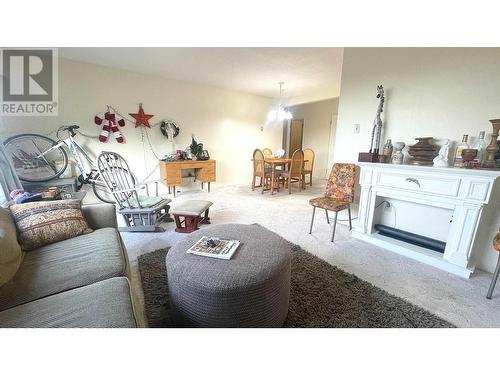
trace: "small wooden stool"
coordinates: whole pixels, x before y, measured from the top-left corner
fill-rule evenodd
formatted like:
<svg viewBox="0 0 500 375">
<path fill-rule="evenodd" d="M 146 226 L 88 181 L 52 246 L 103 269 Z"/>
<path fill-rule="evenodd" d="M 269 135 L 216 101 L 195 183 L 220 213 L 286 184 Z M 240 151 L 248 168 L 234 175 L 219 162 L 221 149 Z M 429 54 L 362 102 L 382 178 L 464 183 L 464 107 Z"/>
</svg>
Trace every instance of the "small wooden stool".
<svg viewBox="0 0 500 375">
<path fill-rule="evenodd" d="M 178 204 L 176 207 L 171 210 L 171 213 L 174 217 L 176 224 L 175 232 L 186 233 L 190 233 L 198 229 L 198 224 L 210 224 L 209 213 L 209 207 L 214 203 L 204 200 L 190 200 Z M 200 216 L 204 213 L 203 217 Z"/>
<path fill-rule="evenodd" d="M 487 299 L 491 299 L 500 271 L 500 253 L 499 255 L 496 267 L 487 295 Z M 494 239 L 493 242 L 494 249 L 500 252 L 500 232 L 499 232 Z"/>
</svg>

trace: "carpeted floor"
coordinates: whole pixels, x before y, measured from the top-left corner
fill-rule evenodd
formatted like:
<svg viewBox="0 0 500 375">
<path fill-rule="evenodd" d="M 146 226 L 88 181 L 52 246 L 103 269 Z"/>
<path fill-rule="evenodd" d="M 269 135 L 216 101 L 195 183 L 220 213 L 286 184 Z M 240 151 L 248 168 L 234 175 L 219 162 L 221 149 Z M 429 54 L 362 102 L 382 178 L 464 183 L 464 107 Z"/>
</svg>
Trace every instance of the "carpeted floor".
<svg viewBox="0 0 500 375">
<path fill-rule="evenodd" d="M 292 249 L 291 289 L 289 311 L 284 327 L 349 328 L 347 327 L 382 328 L 448 328 L 452 325 L 427 311 L 390 294 L 355 276 L 345 272 L 294 245 Z M 138 260 L 144 294 L 146 315 L 149 327 L 172 327 L 169 315 L 168 291 L 165 260 L 168 249 L 160 249 L 153 252 L 141 255 Z"/>
</svg>

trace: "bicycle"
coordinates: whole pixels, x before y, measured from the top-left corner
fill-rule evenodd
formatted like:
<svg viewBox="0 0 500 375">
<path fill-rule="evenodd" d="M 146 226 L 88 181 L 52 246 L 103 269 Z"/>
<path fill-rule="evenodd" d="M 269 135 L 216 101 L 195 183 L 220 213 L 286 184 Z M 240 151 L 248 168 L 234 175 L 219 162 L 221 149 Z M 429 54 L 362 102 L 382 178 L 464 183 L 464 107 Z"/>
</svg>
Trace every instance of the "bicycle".
<svg viewBox="0 0 500 375">
<path fill-rule="evenodd" d="M 96 197 L 105 203 L 116 203 L 113 196 L 98 172 L 96 162 L 82 146 L 75 140 L 79 127 L 78 125 L 60 126 L 56 132 L 57 142 L 46 136 L 37 134 L 21 134 L 11 137 L 4 141 L 5 148 L 10 154 L 17 174 L 22 181 L 31 182 L 43 182 L 52 180 L 62 175 L 68 166 L 68 155 L 63 147 L 68 147 L 79 171 L 77 192 L 85 184 L 91 185 Z M 130 174 L 133 183 L 135 183 L 135 176 L 124 168 L 120 168 L 122 173 Z M 68 132 L 66 138 L 59 137 L 62 131 Z M 80 154 L 87 160 L 89 167 L 83 163 Z"/>
</svg>

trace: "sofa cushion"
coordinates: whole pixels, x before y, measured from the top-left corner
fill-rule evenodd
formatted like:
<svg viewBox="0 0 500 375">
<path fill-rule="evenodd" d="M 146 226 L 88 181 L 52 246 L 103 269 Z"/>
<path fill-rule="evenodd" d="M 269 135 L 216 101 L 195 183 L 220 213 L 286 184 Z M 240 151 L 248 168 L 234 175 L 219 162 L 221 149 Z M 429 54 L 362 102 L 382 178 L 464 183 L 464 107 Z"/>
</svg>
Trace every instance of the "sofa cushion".
<svg viewBox="0 0 500 375">
<path fill-rule="evenodd" d="M 12 213 L 18 230 L 19 238 L 23 250 L 32 250 L 45 245 L 75 237 L 92 231 L 89 227 L 81 211 L 81 201 L 77 199 L 69 199 L 67 200 L 40 202 L 35 202 L 12 205 L 10 209 Z"/>
<path fill-rule="evenodd" d="M 41 247 L 35 251 L 27 252 L 16 275 L 8 282 L 0 288 L 0 311 L 11 307 L 51 295 L 113 277 L 126 275 L 128 263 L 119 232 L 114 228 L 102 228 L 91 233 Z"/>
<path fill-rule="evenodd" d="M 124 277 L 118 277 L 109 279 L 44 298 L 0 312 L 0 327 L 52 328 L 62 327 L 75 328 L 131 328 L 136 327 L 128 279 Z"/>
<path fill-rule="evenodd" d="M 22 256 L 21 248 L 17 240 L 16 228 L 9 210 L 0 208 L 0 287 L 13 277 L 21 264 Z"/>
<path fill-rule="evenodd" d="M 95 230 L 102 228 L 109 227 L 118 228 L 117 221 L 116 209 L 114 204 L 107 204 L 99 203 L 97 204 L 88 204 L 82 205 L 82 212 L 90 228 Z"/>
</svg>

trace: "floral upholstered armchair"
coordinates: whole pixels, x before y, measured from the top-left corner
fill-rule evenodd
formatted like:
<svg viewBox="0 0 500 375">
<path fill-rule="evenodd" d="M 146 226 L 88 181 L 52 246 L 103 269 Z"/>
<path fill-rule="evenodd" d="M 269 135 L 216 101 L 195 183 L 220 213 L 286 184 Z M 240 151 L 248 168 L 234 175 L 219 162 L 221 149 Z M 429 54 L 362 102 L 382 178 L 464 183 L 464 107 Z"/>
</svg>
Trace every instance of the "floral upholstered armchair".
<svg viewBox="0 0 500 375">
<path fill-rule="evenodd" d="M 334 211 L 334 220 L 331 241 L 332 243 L 334 240 L 335 232 L 338 212 L 347 209 L 349 217 L 349 226 L 351 230 L 352 228 L 350 205 L 354 200 L 354 195 L 356 175 L 356 165 L 348 163 L 336 163 L 333 167 L 328 181 L 324 197 L 312 198 L 309 202 L 313 207 L 313 213 L 309 232 L 311 235 L 316 207 L 320 208 L 325 210 L 328 224 L 329 220 L 328 211 Z"/>
</svg>

